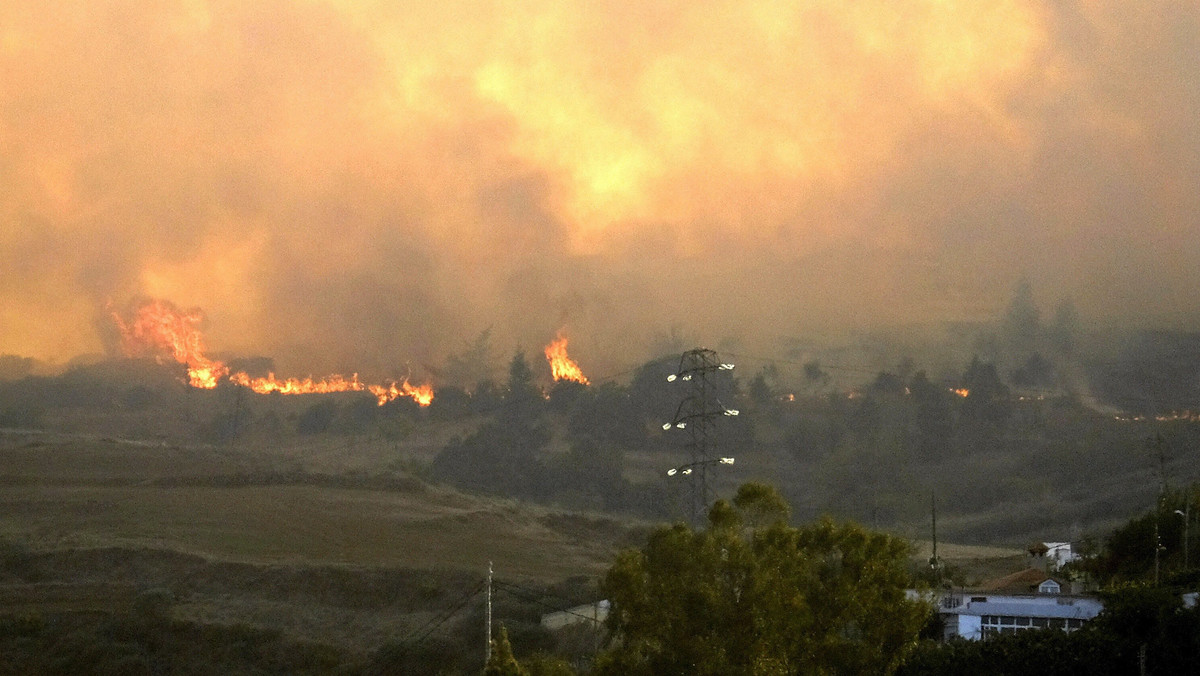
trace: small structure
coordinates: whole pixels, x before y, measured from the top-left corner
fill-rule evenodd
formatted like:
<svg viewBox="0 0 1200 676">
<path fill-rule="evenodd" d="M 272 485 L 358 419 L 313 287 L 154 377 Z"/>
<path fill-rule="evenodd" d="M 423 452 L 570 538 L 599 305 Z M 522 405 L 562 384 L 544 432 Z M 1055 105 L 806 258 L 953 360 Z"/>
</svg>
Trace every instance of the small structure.
<svg viewBox="0 0 1200 676">
<path fill-rule="evenodd" d="M 1028 548 L 1031 568 L 1037 568 L 1047 571 L 1058 571 L 1066 564 L 1078 560 L 1080 555 L 1072 551 L 1071 542 L 1038 542 Z"/>
<path fill-rule="evenodd" d="M 1053 570 L 1059 570 L 1064 565 L 1075 561 L 1080 558 L 1077 552 L 1073 552 L 1072 547 L 1070 542 L 1047 542 L 1043 545 L 1048 549 L 1045 555 L 1047 561 Z"/>
</svg>

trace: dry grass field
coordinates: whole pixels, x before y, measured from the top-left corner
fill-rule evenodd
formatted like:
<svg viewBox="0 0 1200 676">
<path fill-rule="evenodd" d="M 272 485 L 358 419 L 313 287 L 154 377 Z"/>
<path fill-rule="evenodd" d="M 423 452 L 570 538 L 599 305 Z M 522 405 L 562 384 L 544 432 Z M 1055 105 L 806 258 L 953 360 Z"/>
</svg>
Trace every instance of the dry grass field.
<svg viewBox="0 0 1200 676">
<path fill-rule="evenodd" d="M 638 543 L 646 525 L 600 515 L 572 513 L 512 500 L 472 496 L 424 483 L 397 470 L 386 470 L 392 479 L 382 488 L 363 480 L 365 467 L 383 471 L 396 457 L 395 445 L 369 440 L 304 439 L 302 444 L 226 447 L 73 432 L 0 430 L 0 544 L 22 555 L 17 564 L 11 555 L 0 575 L 0 612 L 20 613 L 113 605 L 95 594 L 95 588 L 116 585 L 125 590 L 169 589 L 176 600 L 172 612 L 178 618 L 224 625 L 243 624 L 278 631 L 292 638 L 327 642 L 366 654 L 388 641 L 403 640 L 452 605 L 485 575 L 490 560 L 498 578 L 539 590 L 567 580 L 591 588 L 618 549 Z M 447 632 L 476 621 L 482 602 L 478 598 L 444 627 Z M 524 607 L 525 622 L 539 607 Z M 40 605 L 35 597 L 52 588 Z"/>
<path fill-rule="evenodd" d="M 22 486 L 0 487 L 0 533 L 11 539 L 22 539 L 35 549 L 112 546 L 169 549 L 221 559 L 259 563 L 303 562 L 484 571 L 489 560 L 510 576 L 545 580 L 599 573 L 622 543 L 629 543 L 626 529 L 607 519 L 569 518 L 538 507 L 477 499 L 437 489 L 407 493 L 308 486 L 186 487 L 134 486 Z"/>
<path fill-rule="evenodd" d="M 176 600 L 171 611 L 176 618 L 223 625 L 241 624 L 278 631 L 291 638 L 331 643 L 364 655 L 390 641 L 404 640 L 453 605 L 485 575 L 490 560 L 499 578 L 538 589 L 565 585 L 594 595 L 595 584 L 619 549 L 640 544 L 650 524 L 606 515 L 572 512 L 514 500 L 470 495 L 424 482 L 408 470 L 425 462 L 453 428 L 391 439 L 285 435 L 278 439 L 242 440 L 232 447 L 194 442 L 165 425 L 166 433 L 146 438 L 121 433 L 120 421 L 108 421 L 102 435 L 76 421 L 55 431 L 0 430 L 0 541 L 27 553 L 27 580 L 10 571 L 0 575 L 0 584 L 10 584 L 11 611 L 26 612 L 37 589 L 55 589 L 45 609 L 99 604 L 94 589 L 115 586 L 125 590 L 169 589 Z M 971 580 L 985 579 L 1022 565 L 1019 550 L 939 544 L 939 554 Z M 475 600 L 444 631 L 475 634 L 482 602 Z M 553 609 L 508 598 L 510 616 L 535 625 L 538 613 Z M 917 561 L 929 557 L 916 542 Z"/>
<path fill-rule="evenodd" d="M 38 549 L 115 546 L 164 548 L 222 559 L 261 563 L 297 562 L 483 571 L 489 561 L 510 576 L 541 580 L 599 574 L 619 547 L 631 544 L 640 524 L 624 525 L 609 517 L 566 514 L 532 504 L 471 496 L 412 480 L 388 491 L 307 483 L 265 485 L 252 478 L 241 486 L 236 478 L 261 476 L 280 460 L 270 455 L 205 446 L 182 447 L 108 438 L 90 439 L 75 435 L 18 433 L 0 433 L 0 451 L 5 470 L 0 478 L 0 535 Z"/>
</svg>

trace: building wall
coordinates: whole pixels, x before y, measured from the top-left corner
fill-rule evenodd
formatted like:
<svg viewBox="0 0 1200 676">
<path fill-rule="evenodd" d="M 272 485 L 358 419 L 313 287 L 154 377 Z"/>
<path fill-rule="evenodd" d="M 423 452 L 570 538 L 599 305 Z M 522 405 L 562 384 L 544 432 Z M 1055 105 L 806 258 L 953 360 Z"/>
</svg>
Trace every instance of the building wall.
<svg viewBox="0 0 1200 676">
<path fill-rule="evenodd" d="M 945 637 L 947 640 L 957 637 L 973 640 L 981 639 L 981 617 L 972 615 L 950 615 L 944 616 L 946 620 L 945 631 Z"/>
</svg>

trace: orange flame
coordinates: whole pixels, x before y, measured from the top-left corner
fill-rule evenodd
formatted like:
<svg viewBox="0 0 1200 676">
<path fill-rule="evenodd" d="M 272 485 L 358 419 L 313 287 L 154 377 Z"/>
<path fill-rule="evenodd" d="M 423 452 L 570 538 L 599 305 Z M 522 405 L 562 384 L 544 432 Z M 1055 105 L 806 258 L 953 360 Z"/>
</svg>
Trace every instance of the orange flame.
<svg viewBox="0 0 1200 676">
<path fill-rule="evenodd" d="M 578 365 L 568 356 L 567 351 L 568 339 L 560 332 L 555 340 L 548 345 L 544 351 L 551 368 L 554 381 L 567 380 L 588 386 L 589 382 Z"/>
<path fill-rule="evenodd" d="M 419 406 L 428 406 L 433 402 L 434 394 L 432 386 L 427 383 L 420 386 L 412 386 L 406 379 L 398 384 L 394 382 L 386 387 L 375 385 L 368 386 L 368 390 L 377 397 L 380 406 L 401 396 L 412 398 Z"/>
<path fill-rule="evenodd" d="M 951 391 L 955 394 L 963 398 L 969 397 L 969 389 L 965 388 L 952 388 Z"/>
<path fill-rule="evenodd" d="M 166 352 L 177 362 L 187 366 L 190 384 L 194 387 L 210 389 L 216 387 L 220 378 L 228 374 L 228 368 L 221 362 L 208 359 L 204 356 L 205 346 L 199 327 L 204 318 L 203 312 L 197 308 L 185 311 L 180 310 L 170 302 L 161 300 L 149 300 L 142 303 L 128 322 L 114 311 L 112 316 L 121 333 L 123 351 L 127 357 L 135 357 Z"/>
<path fill-rule="evenodd" d="M 411 398 L 422 406 L 430 405 L 434 397 L 433 387 L 429 383 L 414 387 L 406 379 L 400 383 L 393 382 L 387 385 L 363 384 L 355 373 L 349 378 L 337 374 L 316 381 L 312 377 L 279 379 L 272 372 L 265 377 L 253 377 L 244 372 L 231 373 L 225 363 L 204 357 L 205 346 L 203 336 L 198 327 L 205 315 L 198 309 L 182 311 L 166 300 L 149 300 L 141 304 L 128 321 L 115 311 L 111 314 L 121 334 L 124 354 L 131 357 L 167 352 L 175 361 L 188 366 L 190 386 L 209 389 L 215 388 L 222 378 L 260 394 L 276 392 L 285 395 L 366 391 L 374 395 L 381 406 L 402 396 Z"/>
</svg>

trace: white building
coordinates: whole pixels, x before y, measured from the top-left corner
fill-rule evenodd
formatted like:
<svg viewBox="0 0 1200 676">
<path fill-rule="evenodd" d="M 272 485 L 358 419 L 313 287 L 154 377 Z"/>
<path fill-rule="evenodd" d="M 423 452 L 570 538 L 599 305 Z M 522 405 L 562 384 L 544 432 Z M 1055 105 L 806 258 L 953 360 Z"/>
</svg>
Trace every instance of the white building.
<svg viewBox="0 0 1200 676">
<path fill-rule="evenodd" d="M 1052 570 L 1059 570 L 1064 565 L 1080 559 L 1079 555 L 1072 551 L 1071 542 L 1042 542 L 1036 550 L 1031 548 L 1030 553 L 1036 558 L 1039 554 L 1043 559 L 1040 566 L 1035 563 L 1033 567 L 1040 567 Z"/>
<path fill-rule="evenodd" d="M 944 620 L 944 638 L 948 640 L 957 637 L 975 640 L 1002 633 L 1008 633 L 1030 629 L 1055 628 L 1070 632 L 1082 627 L 1084 623 L 1096 617 L 1104 607 L 1101 601 L 1091 597 L 1060 595 L 1054 592 L 1034 594 L 995 594 L 982 592 L 964 596 L 952 595 L 944 597 L 937 610 Z M 1047 577 L 1049 583 L 1055 581 Z"/>
</svg>

